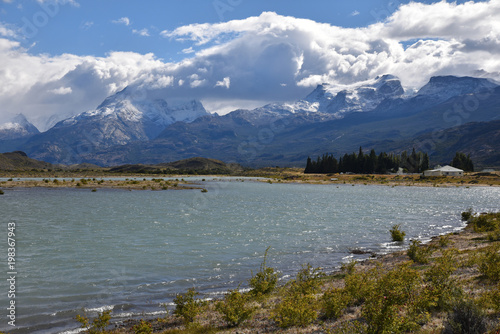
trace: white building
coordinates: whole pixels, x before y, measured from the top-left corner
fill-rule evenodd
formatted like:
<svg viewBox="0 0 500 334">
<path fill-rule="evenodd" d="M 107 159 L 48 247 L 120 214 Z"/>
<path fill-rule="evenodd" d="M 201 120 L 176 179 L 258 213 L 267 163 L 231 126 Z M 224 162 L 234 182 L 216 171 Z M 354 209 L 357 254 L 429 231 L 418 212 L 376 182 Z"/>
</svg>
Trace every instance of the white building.
<svg viewBox="0 0 500 334">
<path fill-rule="evenodd" d="M 431 170 L 427 170 L 423 172 L 424 176 L 463 176 L 463 170 L 447 165 L 448 166 L 441 167 Z"/>
</svg>

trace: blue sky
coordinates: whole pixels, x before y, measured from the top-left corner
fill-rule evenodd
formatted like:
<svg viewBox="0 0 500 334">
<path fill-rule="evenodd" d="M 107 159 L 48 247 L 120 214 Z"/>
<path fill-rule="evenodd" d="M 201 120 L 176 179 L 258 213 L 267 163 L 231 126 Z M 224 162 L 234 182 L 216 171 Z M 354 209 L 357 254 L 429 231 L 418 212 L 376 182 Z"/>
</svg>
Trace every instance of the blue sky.
<svg viewBox="0 0 500 334">
<path fill-rule="evenodd" d="M 500 79 L 500 0 L 468 1 L 406 1 L 370 0 L 348 1 L 327 0 L 305 1 L 275 0 L 154 0 L 146 1 L 128 0 L 0 0 L 0 123 L 20 112 L 42 129 L 52 122 L 95 108 L 105 98 L 128 86 L 159 90 L 167 98 L 200 99 L 208 110 L 222 114 L 237 108 L 251 108 L 275 101 L 283 102 L 303 98 L 320 83 L 327 82 L 340 88 L 384 74 L 397 75 L 407 89 L 418 89 L 434 75 L 471 75 Z"/>
<path fill-rule="evenodd" d="M 50 1 L 40 2 L 31 0 L 25 1 L 14 0 L 8 1 L 0 0 L 1 10 L 0 19 L 11 26 L 24 29 L 23 45 L 29 48 L 31 53 L 47 53 L 53 55 L 68 53 L 82 55 L 104 56 L 111 51 L 131 51 L 141 53 L 153 53 L 158 57 L 168 61 L 178 61 L 185 57 L 182 51 L 186 45 L 160 37 L 160 31 L 173 30 L 177 27 L 195 23 L 214 23 L 222 21 L 244 19 L 250 16 L 257 16 L 268 10 L 282 15 L 308 19 L 343 27 L 362 27 L 385 19 L 401 5 L 410 1 L 367 0 L 349 1 L 330 0 L 302 1 L 278 0 L 211 0 L 207 1 L 185 0 L 150 0 L 146 1 L 110 0 L 60 1 L 56 3 Z M 426 4 L 438 1 L 421 1 Z"/>
</svg>

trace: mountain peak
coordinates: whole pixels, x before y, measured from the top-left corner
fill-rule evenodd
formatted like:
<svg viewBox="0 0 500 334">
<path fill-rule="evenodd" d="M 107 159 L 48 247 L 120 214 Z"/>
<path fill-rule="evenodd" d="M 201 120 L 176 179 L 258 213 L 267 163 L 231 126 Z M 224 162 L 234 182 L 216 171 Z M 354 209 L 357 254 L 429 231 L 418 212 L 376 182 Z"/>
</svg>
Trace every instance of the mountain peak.
<svg viewBox="0 0 500 334">
<path fill-rule="evenodd" d="M 493 89 L 498 86 L 497 84 L 488 79 L 482 78 L 466 77 L 462 77 L 447 75 L 449 76 L 435 76 L 430 78 L 429 82 L 418 91 L 417 95 L 426 95 L 440 101 L 445 101 L 452 97 L 457 96 L 474 93 L 482 92 Z"/>
<path fill-rule="evenodd" d="M 3 124 L 0 124 L 0 140 L 23 138 L 21 137 L 28 137 L 39 133 L 39 130 L 31 123 L 30 123 L 22 113 L 19 113 L 10 119 L 10 120 Z"/>
</svg>

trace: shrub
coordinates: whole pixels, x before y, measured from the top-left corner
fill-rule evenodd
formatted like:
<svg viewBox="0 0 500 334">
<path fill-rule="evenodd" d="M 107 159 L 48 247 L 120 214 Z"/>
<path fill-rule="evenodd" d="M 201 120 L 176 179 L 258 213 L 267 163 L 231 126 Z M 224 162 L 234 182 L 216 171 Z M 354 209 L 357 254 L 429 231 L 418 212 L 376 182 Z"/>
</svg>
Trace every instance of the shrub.
<svg viewBox="0 0 500 334">
<path fill-rule="evenodd" d="M 260 270 L 254 276 L 252 271 L 252 276 L 249 280 L 249 286 L 252 288 L 251 293 L 257 296 L 267 295 L 271 293 L 275 288 L 277 284 L 278 280 L 278 273 L 276 273 L 274 268 L 268 267 L 266 265 L 268 251 L 271 247 L 268 247 L 265 252 L 264 259 L 260 267 Z"/>
<path fill-rule="evenodd" d="M 445 251 L 441 257 L 437 258 L 435 262 L 431 268 L 425 272 L 424 276 L 427 283 L 427 287 L 428 299 L 431 300 L 432 306 L 440 310 L 448 310 L 462 297 L 462 291 L 451 276 L 456 269 L 456 249 Z"/>
<path fill-rule="evenodd" d="M 249 300 L 248 296 L 235 289 L 236 290 L 230 290 L 223 300 L 216 303 L 216 310 L 222 314 L 224 319 L 228 324 L 228 325 L 233 327 L 239 325 L 245 321 L 251 318 L 256 309 L 255 307 L 251 307 L 247 305 Z"/>
<path fill-rule="evenodd" d="M 329 319 L 337 319 L 341 317 L 344 310 L 348 305 L 351 299 L 348 293 L 343 289 L 336 288 L 332 288 L 324 293 L 321 300 L 322 306 L 322 316 Z"/>
<path fill-rule="evenodd" d="M 353 260 L 350 261 L 346 263 L 343 263 L 341 266 L 341 271 L 346 274 L 349 275 L 353 274 L 355 271 L 355 266 L 357 263 L 357 261 Z"/>
<path fill-rule="evenodd" d="M 480 305 L 484 305 L 486 308 L 490 308 L 496 311 L 496 312 L 500 312 L 500 284 L 490 291 L 487 291 L 483 293 L 480 299 Z"/>
<path fill-rule="evenodd" d="M 421 293 L 421 279 L 419 273 L 415 270 L 410 268 L 408 262 L 388 272 L 384 275 L 377 279 L 372 293 L 368 295 L 365 303 L 362 309 L 362 314 L 367 321 L 368 329 L 368 333 L 384 333 L 410 331 L 420 327 L 418 323 L 424 320 L 428 316 L 420 308 L 415 297 Z"/>
<path fill-rule="evenodd" d="M 463 221 L 469 221 L 469 220 L 472 216 L 473 215 L 473 211 L 472 208 L 469 208 L 468 210 L 461 213 L 462 222 Z"/>
<path fill-rule="evenodd" d="M 438 242 L 440 247 L 444 248 L 445 247 L 450 244 L 450 239 L 449 235 L 441 235 L 439 238 Z"/>
<path fill-rule="evenodd" d="M 487 328 L 487 322 L 486 317 L 479 307 L 471 301 L 462 301 L 454 307 L 452 312 L 448 316 L 443 333 L 444 334 L 476 334 L 485 333 Z"/>
<path fill-rule="evenodd" d="M 310 264 L 302 265 L 302 269 L 298 272 L 296 279 L 294 281 L 296 284 L 291 285 L 294 289 L 298 289 L 298 292 L 304 294 L 315 294 L 320 292 L 321 284 L 321 277 L 324 277 L 324 273 L 320 272 L 320 268 L 312 268 Z"/>
<path fill-rule="evenodd" d="M 335 326 L 330 330 L 326 329 L 325 332 L 328 334 L 358 334 L 367 333 L 367 325 L 359 321 L 355 320 L 356 321 L 345 321 Z"/>
<path fill-rule="evenodd" d="M 173 313 L 177 316 L 182 317 L 186 325 L 193 322 L 196 316 L 201 312 L 204 305 L 205 304 L 201 301 L 194 298 L 199 294 L 194 288 L 190 288 L 185 294 L 178 294 L 174 300 L 176 307 Z"/>
<path fill-rule="evenodd" d="M 469 218 L 469 223 L 472 225 L 475 232 L 485 232 L 494 231 L 500 228 L 500 213 L 485 213 L 478 216 Z"/>
<path fill-rule="evenodd" d="M 479 256 L 478 262 L 479 268 L 480 273 L 489 279 L 493 281 L 500 281 L 500 244 L 496 244 L 485 248 Z"/>
<path fill-rule="evenodd" d="M 279 302 L 271 313 L 271 318 L 276 322 L 279 327 L 286 328 L 294 326 L 307 326 L 316 320 L 318 315 L 317 312 L 317 302 L 314 296 L 309 294 L 305 295 L 292 288 L 288 294 Z"/>
<path fill-rule="evenodd" d="M 433 250 L 432 247 L 422 245 L 422 243 L 418 240 L 412 240 L 408 250 L 407 249 L 407 254 L 410 258 L 410 259 L 416 263 L 423 264 L 425 264 L 429 262 L 429 256 L 431 255 Z"/>
<path fill-rule="evenodd" d="M 76 320 L 82 324 L 81 327 L 87 330 L 87 333 L 92 334 L 97 334 L 106 333 L 106 327 L 108 326 L 111 319 L 110 312 L 111 314 L 111 310 L 107 310 L 109 311 L 104 311 L 97 316 L 97 318 L 93 319 L 91 323 L 88 317 L 84 316 L 77 315 Z"/>
<path fill-rule="evenodd" d="M 0 195 L 4 195 L 4 191 L 0 189 Z"/>
<path fill-rule="evenodd" d="M 133 326 L 133 328 L 134 334 L 150 334 L 153 332 L 151 323 L 148 322 L 141 319 L 139 324 Z"/>
<path fill-rule="evenodd" d="M 349 305 L 361 305 L 365 300 L 372 292 L 375 288 L 376 279 L 379 274 L 378 272 L 378 268 L 371 270 L 367 272 L 355 272 L 347 276 L 345 280 L 345 290 L 350 298 Z"/>
<path fill-rule="evenodd" d="M 392 240 L 395 241 L 399 242 L 403 241 L 406 234 L 405 232 L 400 229 L 400 224 L 397 224 L 393 226 L 392 227 L 389 231 L 391 234 Z"/>
</svg>

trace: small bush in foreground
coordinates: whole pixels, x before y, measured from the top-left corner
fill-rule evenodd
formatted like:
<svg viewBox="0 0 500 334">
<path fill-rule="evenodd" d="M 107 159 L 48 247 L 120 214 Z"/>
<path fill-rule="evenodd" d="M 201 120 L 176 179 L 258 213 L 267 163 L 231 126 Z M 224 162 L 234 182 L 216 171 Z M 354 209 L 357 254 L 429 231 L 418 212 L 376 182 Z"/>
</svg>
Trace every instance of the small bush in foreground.
<svg viewBox="0 0 500 334">
<path fill-rule="evenodd" d="M 322 303 L 322 317 L 329 319 L 337 319 L 341 317 L 344 310 L 348 305 L 351 298 L 345 290 L 337 288 L 332 288 L 323 294 L 321 301 Z"/>
<path fill-rule="evenodd" d="M 493 281 L 500 281 L 500 244 L 496 244 L 488 247 L 482 251 L 480 255 L 478 260 L 479 268 L 480 273 L 489 279 Z"/>
<path fill-rule="evenodd" d="M 185 294 L 178 294 L 174 300 L 176 307 L 173 313 L 177 316 L 181 317 L 186 325 L 192 323 L 197 315 L 201 312 L 205 303 L 195 298 L 199 294 L 194 288 L 190 288 Z"/>
<path fill-rule="evenodd" d="M 416 263 L 423 264 L 427 264 L 429 261 L 429 257 L 432 253 L 433 249 L 431 247 L 422 245 L 422 243 L 418 240 L 412 240 L 408 250 L 407 249 L 407 254 L 410 258 L 410 259 Z"/>
<path fill-rule="evenodd" d="M 230 290 L 223 300 L 216 303 L 216 310 L 222 314 L 224 319 L 228 324 L 229 326 L 234 327 L 239 325 L 245 321 L 251 318 L 256 309 L 257 308 L 248 306 L 249 299 L 247 295 L 243 294 L 237 289 L 233 290 Z"/>
<path fill-rule="evenodd" d="M 391 234 L 392 240 L 398 242 L 399 242 L 403 241 L 406 234 L 405 232 L 400 229 L 400 224 L 397 224 L 393 226 L 392 227 L 389 231 Z"/>
<path fill-rule="evenodd" d="M 474 232 L 486 232 L 495 231 L 496 229 L 500 229 L 500 213 L 484 213 L 477 216 L 471 217 L 468 221 L 470 225 L 472 225 Z"/>
<path fill-rule="evenodd" d="M 486 332 L 487 328 L 487 322 L 486 317 L 479 307 L 471 301 L 462 301 L 454 307 L 452 312 L 448 316 L 443 333 L 444 334 L 481 334 Z"/>
<path fill-rule="evenodd" d="M 320 268 L 312 268 L 310 264 L 301 266 L 303 267 L 298 273 L 294 282 L 297 283 L 293 285 L 294 289 L 297 289 L 297 292 L 304 294 L 315 294 L 320 292 L 321 284 L 321 277 L 324 277 L 324 273 L 322 273 Z"/>
<path fill-rule="evenodd" d="M 133 326 L 134 334 L 151 334 L 152 332 L 152 327 L 151 323 L 148 322 L 141 319 L 139 324 Z"/>
<path fill-rule="evenodd" d="M 461 217 L 462 221 L 467 221 L 472 217 L 473 213 L 473 212 L 472 208 L 469 208 L 468 210 L 461 213 Z"/>
<path fill-rule="evenodd" d="M 252 288 L 251 293 L 257 296 L 267 295 L 271 293 L 275 288 L 277 284 L 278 280 L 278 274 L 274 268 L 268 267 L 266 266 L 267 254 L 270 247 L 268 247 L 265 252 L 264 259 L 259 271 L 254 275 L 249 279 L 249 286 Z"/>
<path fill-rule="evenodd" d="M 92 334 L 99 334 L 106 333 L 106 326 L 107 328 L 111 319 L 110 314 L 111 310 L 101 312 L 91 323 L 88 317 L 84 316 L 77 315 L 76 320 L 82 324 L 81 327 L 87 330 L 87 333 Z"/>
<path fill-rule="evenodd" d="M 306 295 L 302 294 L 292 287 L 292 290 L 279 302 L 271 313 L 271 319 L 275 321 L 279 327 L 286 328 L 296 326 L 304 327 L 310 324 L 318 318 L 317 303 L 316 299 L 313 295 L 309 294 Z"/>
</svg>

